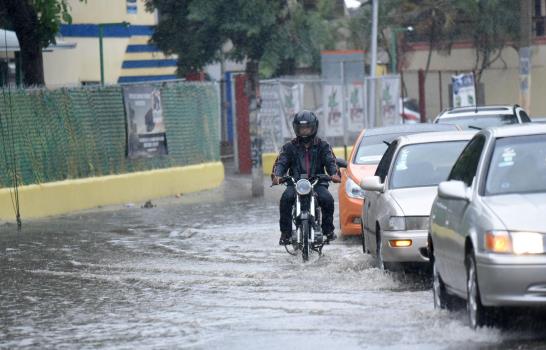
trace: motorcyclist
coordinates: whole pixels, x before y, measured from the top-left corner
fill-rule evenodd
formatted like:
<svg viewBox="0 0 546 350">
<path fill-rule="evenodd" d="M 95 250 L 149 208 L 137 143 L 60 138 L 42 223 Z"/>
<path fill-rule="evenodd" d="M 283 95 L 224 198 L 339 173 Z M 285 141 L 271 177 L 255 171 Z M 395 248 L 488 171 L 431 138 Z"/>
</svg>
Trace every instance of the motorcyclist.
<svg viewBox="0 0 546 350">
<path fill-rule="evenodd" d="M 337 183 L 342 182 L 337 171 L 336 159 L 331 147 L 327 142 L 316 137 L 319 124 L 318 119 L 314 113 L 306 109 L 295 114 L 292 124 L 296 137 L 284 145 L 278 155 L 273 167 L 271 176 L 273 185 L 279 185 L 283 176 L 287 173 L 298 180 L 303 175 L 311 176 L 326 173 L 331 176 L 331 181 Z M 321 180 L 314 188 L 322 211 L 322 232 L 330 241 L 335 239 L 333 220 L 334 208 L 334 200 L 328 189 L 328 181 Z M 280 200 L 280 225 L 281 235 L 279 245 L 289 245 L 292 232 L 292 208 L 296 198 L 296 193 L 293 184 L 288 184 Z"/>
</svg>

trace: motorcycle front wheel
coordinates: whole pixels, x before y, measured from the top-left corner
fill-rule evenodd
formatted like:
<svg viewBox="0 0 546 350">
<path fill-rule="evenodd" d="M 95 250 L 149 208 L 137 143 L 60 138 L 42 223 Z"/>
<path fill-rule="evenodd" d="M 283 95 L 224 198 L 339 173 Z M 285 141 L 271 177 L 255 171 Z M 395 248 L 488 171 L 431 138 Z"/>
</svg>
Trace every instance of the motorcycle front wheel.
<svg viewBox="0 0 546 350">
<path fill-rule="evenodd" d="M 308 261 L 309 257 L 310 247 L 309 243 L 310 229 L 310 225 L 309 221 L 305 220 L 302 223 L 302 233 L 303 237 L 302 242 L 302 258 L 304 262 Z"/>
</svg>

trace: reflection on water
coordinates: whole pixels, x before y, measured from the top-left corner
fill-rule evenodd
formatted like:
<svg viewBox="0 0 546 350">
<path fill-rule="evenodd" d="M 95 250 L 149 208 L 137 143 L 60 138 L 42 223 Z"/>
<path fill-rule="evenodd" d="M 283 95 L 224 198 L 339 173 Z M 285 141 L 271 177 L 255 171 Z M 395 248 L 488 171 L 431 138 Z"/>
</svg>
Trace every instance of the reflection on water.
<svg viewBox="0 0 546 350">
<path fill-rule="evenodd" d="M 343 348 L 420 349 L 455 348 L 489 349 L 504 348 L 537 349 L 543 347 L 543 324 L 536 326 L 544 313 L 533 318 L 525 313 L 519 321 L 525 328 L 498 328 L 473 331 L 466 326 L 464 310 L 453 313 L 433 310 L 429 278 L 415 273 L 394 272 L 384 273 L 375 268 L 372 259 L 362 254 L 357 240 L 340 240 L 326 247 L 321 258 L 314 256 L 306 265 L 277 246 L 277 213 L 278 189 L 271 190 L 264 201 L 245 199 L 241 191 L 233 193 L 225 187 L 218 192 L 184 196 L 180 201 L 160 200 L 154 209 L 142 209 L 137 206 L 113 211 L 105 210 L 25 223 L 21 232 L 17 232 L 14 225 L 1 225 L 0 230 L 0 313 L 3 325 L 0 329 L 0 348 L 279 348 L 283 347 L 309 349 L 338 347 Z"/>
</svg>

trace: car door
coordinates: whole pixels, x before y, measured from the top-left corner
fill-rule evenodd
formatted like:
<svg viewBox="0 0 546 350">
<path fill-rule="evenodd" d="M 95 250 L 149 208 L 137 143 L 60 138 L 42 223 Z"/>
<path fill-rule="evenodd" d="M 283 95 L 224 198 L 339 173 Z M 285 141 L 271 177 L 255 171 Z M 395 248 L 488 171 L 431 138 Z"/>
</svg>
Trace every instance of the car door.
<svg viewBox="0 0 546 350">
<path fill-rule="evenodd" d="M 376 241 L 376 224 L 378 212 L 378 208 L 377 206 L 379 197 L 384 193 L 376 191 L 365 191 L 364 208 L 364 215 L 366 247 L 368 247 L 372 253 L 375 253 Z M 376 170 L 375 175 L 380 177 L 382 182 L 384 184 L 394 155 L 397 147 L 398 142 L 395 140 L 388 147 L 380 161 Z"/>
<path fill-rule="evenodd" d="M 465 251 L 465 241 L 467 234 L 464 223 L 466 213 L 472 204 L 472 201 L 440 198 L 438 204 L 444 208 L 444 223 L 439 222 L 444 228 L 442 234 L 434 245 L 435 255 L 437 251 L 440 258 L 440 270 L 446 283 L 450 285 L 454 288 L 462 291 L 465 287 L 465 268 L 464 263 Z M 475 179 L 479 163 L 485 144 L 485 136 L 480 134 L 475 136 L 464 149 L 454 165 L 447 180 L 455 180 L 464 182 L 466 186 L 470 189 L 477 185 Z"/>
</svg>

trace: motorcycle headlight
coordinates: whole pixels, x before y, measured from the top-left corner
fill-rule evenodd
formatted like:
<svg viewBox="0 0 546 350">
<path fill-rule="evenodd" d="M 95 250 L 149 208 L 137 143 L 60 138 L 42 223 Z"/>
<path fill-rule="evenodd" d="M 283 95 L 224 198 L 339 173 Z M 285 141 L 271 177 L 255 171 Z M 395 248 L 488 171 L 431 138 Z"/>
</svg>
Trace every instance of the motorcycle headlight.
<svg viewBox="0 0 546 350">
<path fill-rule="evenodd" d="M 511 253 L 520 255 L 525 254 L 544 254 L 544 234 L 533 232 L 527 232 L 517 231 L 513 232 L 505 231 L 488 231 L 485 235 L 485 250 L 496 253 Z"/>
<path fill-rule="evenodd" d="M 355 183 L 352 179 L 348 177 L 346 183 L 345 189 L 346 193 L 349 197 L 359 199 L 363 199 L 364 197 L 364 192 L 360 187 L 359 185 Z"/>
<path fill-rule="evenodd" d="M 312 188 L 312 186 L 310 182 L 306 179 L 300 179 L 296 184 L 296 192 L 301 195 L 306 195 L 310 193 Z"/>
</svg>

